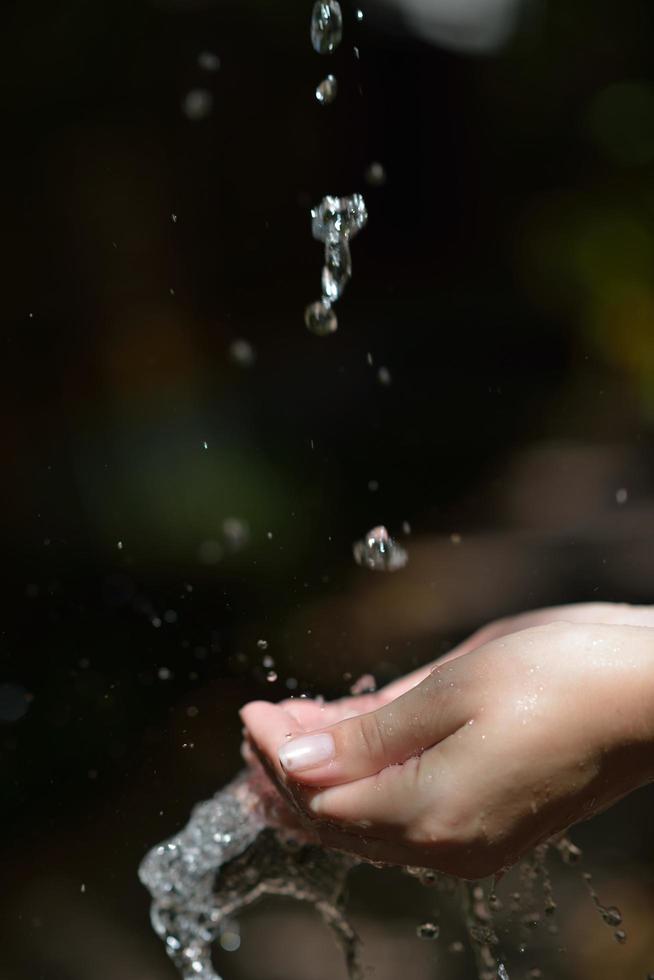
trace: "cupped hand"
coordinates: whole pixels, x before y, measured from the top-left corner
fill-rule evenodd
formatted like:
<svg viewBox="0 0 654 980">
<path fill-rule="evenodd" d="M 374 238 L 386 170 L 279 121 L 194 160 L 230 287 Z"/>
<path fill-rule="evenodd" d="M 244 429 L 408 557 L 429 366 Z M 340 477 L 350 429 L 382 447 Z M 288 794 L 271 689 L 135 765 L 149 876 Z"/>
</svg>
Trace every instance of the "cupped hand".
<svg viewBox="0 0 654 980">
<path fill-rule="evenodd" d="M 433 667 L 409 676 L 377 693 L 324 706 L 303 699 L 275 705 L 254 701 L 241 712 L 249 739 L 278 787 L 323 843 L 377 861 L 430 867 L 467 878 L 484 877 L 514 862 L 532 846 L 605 807 L 654 776 L 654 611 L 624 606 L 589 605 L 541 611 L 487 627 Z"/>
</svg>

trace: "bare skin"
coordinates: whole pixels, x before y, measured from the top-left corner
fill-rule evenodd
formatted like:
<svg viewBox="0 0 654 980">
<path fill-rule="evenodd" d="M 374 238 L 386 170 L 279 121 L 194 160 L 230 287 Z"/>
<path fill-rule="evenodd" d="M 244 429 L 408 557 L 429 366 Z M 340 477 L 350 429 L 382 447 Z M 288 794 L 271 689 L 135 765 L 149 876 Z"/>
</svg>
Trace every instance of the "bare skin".
<svg viewBox="0 0 654 980">
<path fill-rule="evenodd" d="M 654 608 L 591 604 L 542 610 L 487 626 L 442 660 L 395 682 L 378 693 L 322 705 L 308 700 L 250 703 L 241 712 L 249 740 L 274 781 L 306 825 L 323 843 L 375 861 L 430 867 L 465 878 L 482 878 L 515 862 L 527 849 L 599 811 L 654 778 Z"/>
</svg>

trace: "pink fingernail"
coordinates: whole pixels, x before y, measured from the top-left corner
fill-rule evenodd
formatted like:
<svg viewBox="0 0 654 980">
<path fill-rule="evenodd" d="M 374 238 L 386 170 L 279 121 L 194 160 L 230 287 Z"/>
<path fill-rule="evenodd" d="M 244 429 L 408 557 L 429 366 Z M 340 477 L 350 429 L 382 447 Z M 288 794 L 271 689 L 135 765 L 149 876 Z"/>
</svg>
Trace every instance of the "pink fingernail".
<svg viewBox="0 0 654 980">
<path fill-rule="evenodd" d="M 332 735 L 327 733 L 319 733 L 314 735 L 307 735 L 296 738 L 282 746 L 279 750 L 279 759 L 285 770 L 289 772 L 297 772 L 312 768 L 331 760 L 335 754 L 335 744 Z"/>
</svg>

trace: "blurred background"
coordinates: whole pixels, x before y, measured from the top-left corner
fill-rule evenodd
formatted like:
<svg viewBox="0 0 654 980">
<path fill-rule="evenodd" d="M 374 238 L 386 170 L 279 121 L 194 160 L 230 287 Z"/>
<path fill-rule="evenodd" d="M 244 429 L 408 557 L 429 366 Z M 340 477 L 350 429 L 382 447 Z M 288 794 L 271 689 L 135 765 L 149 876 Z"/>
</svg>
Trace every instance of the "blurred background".
<svg viewBox="0 0 654 980">
<path fill-rule="evenodd" d="M 2 980 L 171 980 L 175 973 L 148 924 L 148 897 L 135 876 L 143 852 L 181 826 L 195 802 L 211 795 L 240 769 L 238 708 L 246 699 L 306 693 L 338 696 L 363 672 L 384 682 L 437 655 L 490 618 L 546 604 L 587 600 L 654 601 L 654 9 L 648 0 L 372 2 L 344 3 L 345 35 L 337 54 L 320 58 L 308 43 L 310 0 L 64 0 L 7 2 L 3 10 L 2 299 L 3 580 L 0 649 L 0 769 L 2 784 Z M 643 979 L 654 967 L 654 794 L 643 790 L 574 834 L 603 901 L 621 907 L 629 942 L 620 947 L 596 914 L 575 868 L 555 874 L 560 932 L 514 929 L 507 946 L 511 976 Z M 434 914 L 432 895 L 404 876 L 363 869 L 352 877 L 351 909 L 366 942 L 366 960 L 378 980 L 472 977 L 460 923 L 445 911 L 442 940 L 421 943 L 415 925 Z M 246 915 L 239 950 L 216 953 L 226 980 L 320 980 L 345 976 L 339 953 L 313 914 L 279 900 Z M 322 250 L 310 237 L 308 209 L 326 193 L 347 194 L 364 191 L 371 220 L 353 244 L 354 278 L 338 308 L 339 333 L 316 339 L 303 326 L 303 307 L 318 296 Z M 388 576 L 367 573 L 352 562 L 351 542 L 381 522 L 410 550 L 407 569 Z M 337 102 L 321 108 L 312 93 L 328 71 L 339 78 Z"/>
</svg>

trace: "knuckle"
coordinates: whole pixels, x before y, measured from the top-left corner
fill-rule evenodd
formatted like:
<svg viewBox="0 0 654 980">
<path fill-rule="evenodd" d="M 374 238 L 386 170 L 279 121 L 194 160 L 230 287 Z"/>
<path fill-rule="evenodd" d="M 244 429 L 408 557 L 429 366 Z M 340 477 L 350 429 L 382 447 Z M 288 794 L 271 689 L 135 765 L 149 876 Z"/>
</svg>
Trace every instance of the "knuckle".
<svg viewBox="0 0 654 980">
<path fill-rule="evenodd" d="M 377 713 L 372 713 L 361 716 L 359 720 L 359 735 L 365 755 L 372 759 L 377 759 L 384 758 L 386 754 L 386 738 Z"/>
</svg>

